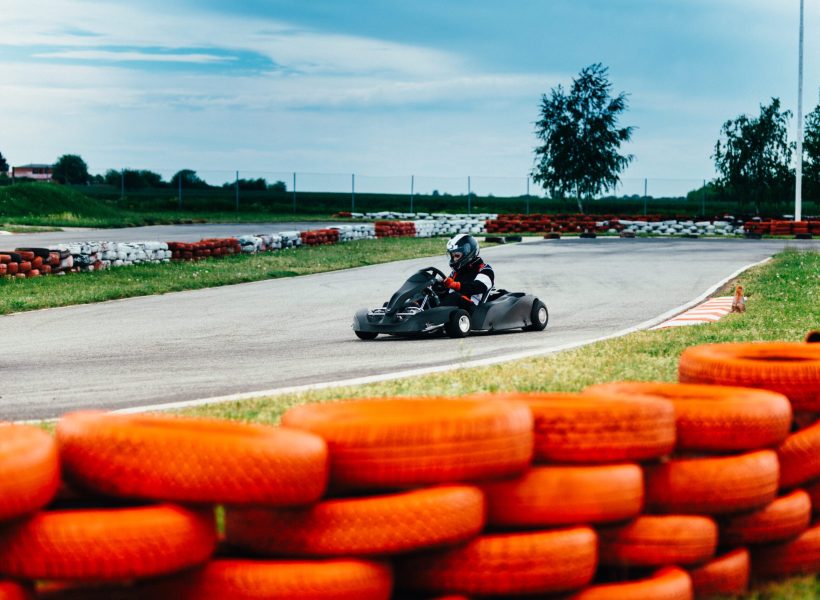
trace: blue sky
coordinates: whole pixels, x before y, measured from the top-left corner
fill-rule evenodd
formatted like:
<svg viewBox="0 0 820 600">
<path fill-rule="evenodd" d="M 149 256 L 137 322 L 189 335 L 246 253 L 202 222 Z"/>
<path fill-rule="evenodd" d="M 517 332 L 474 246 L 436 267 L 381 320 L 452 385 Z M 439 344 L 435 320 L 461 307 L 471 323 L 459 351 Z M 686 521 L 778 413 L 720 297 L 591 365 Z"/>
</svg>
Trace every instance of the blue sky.
<svg viewBox="0 0 820 600">
<path fill-rule="evenodd" d="M 64 152 L 81 154 L 94 172 L 123 167 L 154 169 L 166 175 L 190 167 L 215 184 L 231 179 L 236 169 L 242 177 L 285 178 L 292 170 L 302 173 L 303 187 L 344 189 L 355 172 L 359 191 L 391 191 L 416 174 L 416 191 L 465 187 L 468 174 L 476 192 L 523 193 L 536 142 L 533 130 L 541 95 L 559 83 L 567 85 L 580 69 L 597 61 L 608 65 L 614 92 L 628 92 L 630 106 L 621 123 L 637 127 L 624 151 L 635 155 L 620 192 L 642 193 L 643 178 L 650 178 L 650 194 L 689 188 L 715 175 L 710 155 L 723 122 L 742 113 L 757 114 L 759 104 L 775 96 L 796 113 L 798 0 L 515 0 L 319 1 L 132 0 L 127 3 L 79 0 L 0 0 L 0 151 L 12 164 L 51 162 Z M 806 0 L 804 113 L 817 106 L 820 81 L 820 49 L 813 32 L 820 31 L 820 0 Z"/>
</svg>

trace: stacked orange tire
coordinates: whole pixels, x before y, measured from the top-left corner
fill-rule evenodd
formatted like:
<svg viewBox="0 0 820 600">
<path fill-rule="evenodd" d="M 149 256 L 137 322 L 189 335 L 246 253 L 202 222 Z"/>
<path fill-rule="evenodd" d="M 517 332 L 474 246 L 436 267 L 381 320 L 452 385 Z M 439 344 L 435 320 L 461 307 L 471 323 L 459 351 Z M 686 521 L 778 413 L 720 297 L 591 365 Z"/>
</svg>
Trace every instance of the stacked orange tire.
<svg viewBox="0 0 820 600">
<path fill-rule="evenodd" d="M 730 516 L 720 524 L 720 539 L 723 544 L 738 545 L 767 543 L 784 540 L 797 536 L 808 528 L 811 520 L 812 507 L 809 495 L 804 490 L 796 490 L 775 500 L 758 511 Z"/>
<path fill-rule="evenodd" d="M 53 439 L 47 432 L 34 427 L 6 424 L 0 424 L 0 522 L 30 513 L 46 505 L 55 495 L 59 486 L 60 474 L 57 447 Z"/>
<path fill-rule="evenodd" d="M 815 344 L 780 342 L 759 342 L 755 343 L 734 343 L 712 344 L 689 347 L 682 353 L 679 364 L 679 380 L 683 383 L 699 383 L 768 389 L 785 395 L 791 400 L 793 410 L 820 411 L 820 346 Z"/>
<path fill-rule="evenodd" d="M 775 446 L 783 441 L 789 433 L 792 419 L 792 411 L 788 399 L 781 394 L 769 391 L 725 386 L 655 382 L 623 382 L 594 385 L 586 389 L 583 393 L 602 393 L 625 397 L 647 397 L 664 399 L 673 403 L 675 408 L 677 436 L 676 449 L 682 451 L 722 452 L 751 450 Z"/>
<path fill-rule="evenodd" d="M 642 515 L 626 525 L 599 529 L 600 543 L 600 560 L 603 565 L 650 567 L 677 565 L 695 565 L 706 561 L 714 557 L 718 540 L 718 529 L 716 523 L 710 518 L 702 516 L 686 516 L 676 515 L 660 516 Z"/>
<path fill-rule="evenodd" d="M 693 585 L 690 576 L 682 569 L 675 567 L 666 567 L 659 570 L 651 576 L 643 580 L 593 585 L 572 596 L 567 600 L 693 600 Z"/>
<path fill-rule="evenodd" d="M 97 412 L 79 412 L 64 416 L 57 425 L 57 440 L 66 477 L 70 482 L 93 491 L 115 496 L 194 502 L 252 503 L 270 505 L 296 505 L 316 501 L 325 491 L 328 465 L 326 444 L 316 436 L 288 429 L 215 420 L 182 418 L 154 415 L 119 415 Z"/>
<path fill-rule="evenodd" d="M 801 574 L 808 574 L 820 572 L 820 524 L 816 524 L 796 538 L 781 543 L 765 545 L 752 549 L 752 571 L 755 577 L 783 577 Z"/>
<path fill-rule="evenodd" d="M 820 420 L 812 425 L 798 431 L 789 436 L 777 449 L 778 458 L 780 463 L 780 484 L 784 489 L 810 482 L 820 477 Z"/>
<path fill-rule="evenodd" d="M 511 534 L 485 534 L 453 549 L 427 553 L 402 560 L 399 567 L 400 582 L 404 587 L 431 593 L 457 593 L 469 595 L 540 594 L 578 589 L 590 583 L 595 573 L 597 561 L 597 539 L 594 531 L 586 526 L 570 529 Z"/>
<path fill-rule="evenodd" d="M 472 481 L 519 474 L 529 466 L 533 450 L 532 414 L 526 404 L 495 400 L 484 401 L 444 398 L 399 398 L 395 399 L 362 399 L 321 405 L 313 404 L 295 407 L 282 416 L 283 425 L 312 432 L 325 439 L 330 451 L 331 483 L 340 488 L 395 489 L 464 481 Z"/>
<path fill-rule="evenodd" d="M 646 507 L 654 512 L 672 514 L 697 514 L 706 515 L 731 513 L 759 508 L 774 500 L 777 494 L 779 471 L 777 455 L 773 450 L 761 450 L 738 455 L 683 459 L 672 459 L 663 464 L 646 467 Z"/>
<path fill-rule="evenodd" d="M 32 600 L 33 596 L 28 589 L 18 583 L 0 580 L 0 600 Z"/>
<path fill-rule="evenodd" d="M 257 561 L 233 559 L 221 559 L 210 562 L 202 568 L 174 576 L 147 588 L 143 597 L 155 600 L 290 600 L 363 600 L 388 600 L 391 595 L 393 584 L 391 567 L 383 563 L 350 559 L 341 559 L 321 561 Z"/>
<path fill-rule="evenodd" d="M 473 398 L 495 398 L 525 402 L 532 410 L 535 428 L 535 462 L 600 463 L 643 460 L 660 457 L 672 451 L 675 441 L 675 421 L 673 405 L 667 401 L 648 398 L 627 399 L 601 394 L 539 393 L 504 393 L 492 395 L 478 395 Z"/>
<path fill-rule="evenodd" d="M 737 548 L 702 565 L 689 570 L 693 585 L 696 598 L 712 598 L 719 595 L 735 596 L 745 593 L 748 588 L 750 577 L 750 554 L 745 548 Z"/>
<path fill-rule="evenodd" d="M 452 485 L 373 497 L 329 499 L 304 508 L 226 508 L 225 524 L 227 541 L 232 545 L 266 555 L 307 556 L 352 556 L 394 554 L 466 541 L 479 533 L 484 525 L 485 503 L 481 491 L 476 487 Z"/>
<path fill-rule="evenodd" d="M 643 472 L 636 464 L 583 466 L 567 465 L 534 466 L 520 478 L 489 483 L 482 486 L 487 499 L 488 524 L 498 527 L 539 527 L 616 522 L 637 516 L 642 509 L 644 498 Z"/>
<path fill-rule="evenodd" d="M 214 551 L 216 544 L 215 519 L 211 509 L 189 510 L 171 504 L 143 507 L 100 510 L 59 510 L 37 513 L 34 517 L 0 528 L 0 574 L 25 579 L 109 581 L 153 576 L 177 571 L 206 561 Z"/>
</svg>

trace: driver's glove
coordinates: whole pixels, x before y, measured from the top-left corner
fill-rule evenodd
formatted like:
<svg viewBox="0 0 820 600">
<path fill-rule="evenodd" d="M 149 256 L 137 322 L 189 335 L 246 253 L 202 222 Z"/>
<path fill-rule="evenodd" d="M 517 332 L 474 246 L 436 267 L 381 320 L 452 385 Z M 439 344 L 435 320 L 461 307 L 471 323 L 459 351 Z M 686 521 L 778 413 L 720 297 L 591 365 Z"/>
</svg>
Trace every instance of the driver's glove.
<svg viewBox="0 0 820 600">
<path fill-rule="evenodd" d="M 444 286 L 452 290 L 459 291 L 461 288 L 461 283 L 456 281 L 451 277 L 447 277 L 443 282 Z"/>
</svg>

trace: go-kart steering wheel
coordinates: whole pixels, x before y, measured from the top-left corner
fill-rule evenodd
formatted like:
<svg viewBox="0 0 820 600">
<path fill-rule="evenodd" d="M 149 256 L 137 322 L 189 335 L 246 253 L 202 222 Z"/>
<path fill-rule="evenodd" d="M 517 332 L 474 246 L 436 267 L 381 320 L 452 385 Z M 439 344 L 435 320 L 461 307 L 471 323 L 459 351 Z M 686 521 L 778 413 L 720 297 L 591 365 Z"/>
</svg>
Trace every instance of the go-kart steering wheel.
<svg viewBox="0 0 820 600">
<path fill-rule="evenodd" d="M 429 267 L 423 270 L 433 275 L 437 278 L 430 284 L 429 289 L 435 294 L 439 294 L 443 293 L 446 289 L 443 284 L 443 282 L 447 277 L 443 272 L 438 269 L 434 267 Z"/>
<path fill-rule="evenodd" d="M 442 280 L 440 281 L 444 281 L 447 277 L 443 272 L 438 269 L 434 267 L 428 267 L 423 270 L 437 276 Z"/>
</svg>

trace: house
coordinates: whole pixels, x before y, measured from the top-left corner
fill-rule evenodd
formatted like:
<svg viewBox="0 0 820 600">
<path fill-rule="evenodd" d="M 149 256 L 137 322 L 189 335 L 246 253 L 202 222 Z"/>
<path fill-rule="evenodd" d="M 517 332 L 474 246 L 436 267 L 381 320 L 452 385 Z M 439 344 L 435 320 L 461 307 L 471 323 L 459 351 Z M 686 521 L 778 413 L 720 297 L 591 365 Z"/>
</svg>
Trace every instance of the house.
<svg viewBox="0 0 820 600">
<path fill-rule="evenodd" d="M 41 181 L 49 181 L 52 179 L 53 165 L 49 164 L 29 164 L 13 167 L 12 166 L 11 173 L 12 178 L 26 178 Z"/>
</svg>

